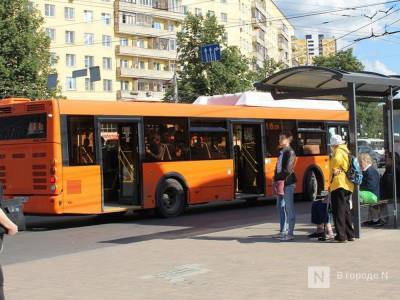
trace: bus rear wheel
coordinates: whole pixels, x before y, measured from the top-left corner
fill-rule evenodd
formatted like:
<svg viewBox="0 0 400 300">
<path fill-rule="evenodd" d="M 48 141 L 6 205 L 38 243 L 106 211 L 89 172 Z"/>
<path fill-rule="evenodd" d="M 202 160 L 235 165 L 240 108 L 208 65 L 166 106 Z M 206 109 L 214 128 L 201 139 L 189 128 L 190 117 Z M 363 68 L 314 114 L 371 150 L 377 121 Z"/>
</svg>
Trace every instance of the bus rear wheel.
<svg viewBox="0 0 400 300">
<path fill-rule="evenodd" d="M 183 211 L 185 206 L 185 191 L 183 187 L 180 182 L 172 178 L 168 178 L 161 183 L 158 190 L 157 195 L 157 206 L 156 208 L 159 215 L 165 218 L 175 217 L 180 215 Z"/>
<path fill-rule="evenodd" d="M 318 193 L 318 182 L 317 177 L 315 173 L 315 171 L 308 171 L 305 177 L 304 188 L 303 195 L 303 199 L 307 201 L 315 201 L 317 197 Z"/>
</svg>

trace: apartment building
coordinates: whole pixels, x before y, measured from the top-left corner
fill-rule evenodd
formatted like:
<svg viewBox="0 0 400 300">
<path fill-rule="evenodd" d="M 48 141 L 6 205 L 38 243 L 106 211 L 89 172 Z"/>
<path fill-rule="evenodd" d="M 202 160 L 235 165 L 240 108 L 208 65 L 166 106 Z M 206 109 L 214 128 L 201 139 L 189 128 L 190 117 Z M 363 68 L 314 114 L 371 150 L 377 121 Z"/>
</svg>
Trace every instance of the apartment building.
<svg viewBox="0 0 400 300">
<path fill-rule="evenodd" d="M 117 77 L 120 86 L 117 95 L 117 99 L 130 100 L 160 101 L 163 97 L 166 89 L 173 79 L 177 54 L 176 34 L 185 16 L 183 10 L 181 0 L 120 0 L 115 2 L 115 36 L 119 43 L 116 47 Z"/>
<path fill-rule="evenodd" d="M 119 84 L 117 83 L 115 78 L 116 70 L 114 39 L 114 1 L 108 0 L 91 0 L 90 2 L 82 0 L 59 0 L 55 1 L 41 0 L 32 0 L 31 5 L 40 11 L 44 19 L 45 30 L 51 40 L 52 63 L 57 73 L 63 96 L 69 99 L 115 100 Z M 101 81 L 91 82 L 88 71 L 88 76 L 73 78 L 72 73 L 77 70 L 86 69 L 96 66 L 100 67 Z"/>
<path fill-rule="evenodd" d="M 328 56 L 337 53 L 337 46 L 336 39 L 332 38 L 327 38 L 322 34 L 307 34 L 304 39 L 300 39 L 296 41 L 297 52 L 296 55 L 298 59 L 300 65 L 309 65 L 313 64 L 313 59 L 318 56 Z"/>
<path fill-rule="evenodd" d="M 294 28 L 280 9 L 272 0 L 253 0 L 253 14 L 255 13 L 256 18 L 254 23 L 255 35 L 263 34 L 265 37 L 264 43 L 261 48 L 259 41 L 253 51 L 256 53 L 257 61 L 257 65 L 262 65 L 261 54 L 264 54 L 264 58 L 271 58 L 278 62 L 279 61 L 283 63 L 287 67 L 292 67 L 292 39 L 294 35 Z"/>
<path fill-rule="evenodd" d="M 196 15 L 215 15 L 219 23 L 225 26 L 228 45 L 240 47 L 241 53 L 255 61 L 255 67 L 261 67 L 265 59 L 270 58 L 284 62 L 286 66 L 291 66 L 292 62 L 292 44 L 291 40 L 294 33 L 293 27 L 273 1 L 269 0 L 213 0 L 209 1 L 189 0 L 183 0 L 184 10 L 192 13 Z"/>
</svg>

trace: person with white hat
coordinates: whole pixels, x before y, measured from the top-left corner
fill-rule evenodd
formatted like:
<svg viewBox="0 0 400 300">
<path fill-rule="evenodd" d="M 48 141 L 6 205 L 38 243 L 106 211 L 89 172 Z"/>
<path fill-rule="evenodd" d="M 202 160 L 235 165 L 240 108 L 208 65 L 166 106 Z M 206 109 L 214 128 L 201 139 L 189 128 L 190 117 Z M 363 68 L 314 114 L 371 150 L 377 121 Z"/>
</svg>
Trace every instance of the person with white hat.
<svg viewBox="0 0 400 300">
<path fill-rule="evenodd" d="M 350 167 L 350 161 L 349 156 L 350 152 L 341 136 L 335 134 L 330 139 L 330 145 L 333 151 L 330 163 L 331 176 L 332 176 L 330 188 L 331 196 L 331 201 L 333 217 L 336 233 L 335 240 L 339 242 L 354 241 L 354 232 L 350 209 L 350 201 L 352 193 L 354 189 L 354 185 L 348 178 L 346 174 Z"/>
</svg>

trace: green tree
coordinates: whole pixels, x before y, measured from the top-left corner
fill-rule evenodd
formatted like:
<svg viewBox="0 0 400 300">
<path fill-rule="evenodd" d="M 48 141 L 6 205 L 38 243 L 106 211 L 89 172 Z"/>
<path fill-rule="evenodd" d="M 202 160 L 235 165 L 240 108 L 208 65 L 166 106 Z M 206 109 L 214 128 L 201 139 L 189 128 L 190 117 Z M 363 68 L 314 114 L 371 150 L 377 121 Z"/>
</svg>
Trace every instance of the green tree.
<svg viewBox="0 0 400 300">
<path fill-rule="evenodd" d="M 285 66 L 283 62 L 276 62 L 273 58 L 269 58 L 264 60 L 263 65 L 262 67 L 257 69 L 254 73 L 254 82 L 262 81 L 263 80 L 268 77 L 274 73 L 279 71 L 285 68 Z"/>
<path fill-rule="evenodd" d="M 0 98 L 12 96 L 23 97 L 34 99 L 42 99 L 56 96 L 56 90 L 49 90 L 47 86 L 47 80 L 48 76 L 52 71 L 50 63 L 50 51 L 49 53 L 50 41 L 42 28 L 43 20 L 38 11 L 30 6 L 28 0 L 2 0 L 0 3 L 0 39 L 1 43 L 0 50 Z"/>
<path fill-rule="evenodd" d="M 178 56 L 176 70 L 179 102 L 191 103 L 199 96 L 242 92 L 252 88 L 253 73 L 250 69 L 250 62 L 246 57 L 242 55 L 237 47 L 227 46 L 225 36 L 225 30 L 223 26 L 217 24 L 217 19 L 213 16 L 196 16 L 189 14 L 183 22 L 181 31 L 177 34 L 178 52 Z M 200 55 L 200 46 L 211 43 L 217 43 L 221 45 L 221 61 L 206 64 L 201 62 Z M 165 101 L 173 101 L 173 86 L 166 91 Z"/>
<path fill-rule="evenodd" d="M 382 107 L 375 103 L 370 103 L 362 102 L 363 99 L 357 98 L 357 117 L 359 132 L 362 137 L 378 138 L 383 131 L 383 114 Z M 364 70 L 364 66 L 353 54 L 352 49 L 344 51 L 340 51 L 336 54 L 325 57 L 321 56 L 314 59 L 314 65 L 337 69 L 352 72 L 359 72 Z"/>
</svg>

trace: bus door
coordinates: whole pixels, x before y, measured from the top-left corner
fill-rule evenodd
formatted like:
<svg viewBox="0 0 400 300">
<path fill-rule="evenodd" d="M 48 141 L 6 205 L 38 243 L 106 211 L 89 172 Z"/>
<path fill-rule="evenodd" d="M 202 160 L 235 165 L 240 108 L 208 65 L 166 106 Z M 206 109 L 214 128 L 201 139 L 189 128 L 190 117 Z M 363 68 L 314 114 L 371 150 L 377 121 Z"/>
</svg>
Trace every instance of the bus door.
<svg viewBox="0 0 400 300">
<path fill-rule="evenodd" d="M 233 132 L 233 144 L 235 177 L 235 190 L 236 194 L 241 194 L 245 196 L 246 194 L 255 195 L 264 195 L 264 185 L 265 181 L 264 166 L 264 156 L 263 141 L 264 137 L 262 128 L 262 124 L 247 123 L 239 124 L 234 122 L 232 126 Z"/>
<path fill-rule="evenodd" d="M 140 194 L 140 183 L 139 170 L 140 162 L 139 139 L 139 123 L 137 122 L 122 120 L 116 120 L 109 120 L 101 121 L 99 126 L 101 145 L 101 155 L 103 182 L 103 205 L 106 206 L 111 204 L 134 205 L 141 205 Z"/>
</svg>

